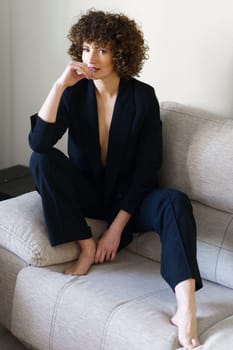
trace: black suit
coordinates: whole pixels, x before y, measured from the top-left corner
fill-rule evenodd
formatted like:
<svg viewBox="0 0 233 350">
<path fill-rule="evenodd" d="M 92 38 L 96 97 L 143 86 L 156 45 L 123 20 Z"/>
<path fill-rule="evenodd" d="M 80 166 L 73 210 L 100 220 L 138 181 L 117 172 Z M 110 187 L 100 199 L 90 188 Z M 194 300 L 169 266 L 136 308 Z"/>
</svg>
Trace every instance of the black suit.
<svg viewBox="0 0 233 350">
<path fill-rule="evenodd" d="M 116 197 L 122 197 L 121 208 L 132 213 L 149 190 L 156 186 L 156 174 L 161 164 L 162 150 L 161 126 L 158 101 L 155 96 L 153 88 L 134 79 L 121 80 L 118 95 L 115 106 L 110 130 L 106 169 L 105 170 L 105 191 L 104 195 L 106 206 Z M 31 148 L 37 152 L 48 152 L 51 148 L 64 133 L 69 128 L 68 145 L 68 153 L 71 161 L 94 184 L 99 185 L 102 181 L 103 168 L 101 163 L 96 100 L 93 81 L 83 80 L 65 91 L 59 110 L 56 124 L 49 125 L 41 120 L 36 116 L 32 116 L 32 130 L 29 137 Z"/>
<path fill-rule="evenodd" d="M 99 138 L 97 108 L 94 83 L 84 79 L 74 86 L 66 89 L 60 103 L 56 123 L 50 124 L 43 121 L 36 115 L 32 116 L 32 127 L 29 137 L 30 146 L 35 151 L 31 159 L 31 170 L 42 198 L 45 216 L 48 227 L 50 240 L 53 245 L 70 241 L 91 237 L 91 232 L 85 221 L 84 216 L 103 218 L 111 222 L 120 208 L 134 215 L 126 227 L 122 235 L 121 248 L 131 241 L 133 230 L 141 228 L 156 230 L 162 236 L 163 229 L 171 235 L 175 225 L 166 229 L 166 225 L 160 221 L 164 215 L 164 211 L 160 213 L 160 220 L 154 220 L 153 215 L 157 215 L 168 197 L 174 197 L 173 203 L 177 202 L 177 191 L 162 191 L 158 189 L 157 172 L 161 165 L 162 157 L 162 136 L 159 105 L 152 87 L 135 79 L 121 80 L 110 127 L 106 167 L 102 167 Z M 188 200 L 186 196 L 182 202 L 188 209 L 190 214 L 189 223 L 192 227 L 192 254 L 191 261 L 195 266 L 195 273 L 189 266 L 182 275 L 196 275 L 195 240 L 195 225 Z M 69 160 L 53 147 L 68 128 L 68 150 Z M 171 271 L 162 273 L 172 287 L 182 278 L 179 272 L 175 282 L 170 282 Z M 150 214 L 156 208 L 156 213 Z M 183 233 L 178 232 L 179 237 Z"/>
</svg>

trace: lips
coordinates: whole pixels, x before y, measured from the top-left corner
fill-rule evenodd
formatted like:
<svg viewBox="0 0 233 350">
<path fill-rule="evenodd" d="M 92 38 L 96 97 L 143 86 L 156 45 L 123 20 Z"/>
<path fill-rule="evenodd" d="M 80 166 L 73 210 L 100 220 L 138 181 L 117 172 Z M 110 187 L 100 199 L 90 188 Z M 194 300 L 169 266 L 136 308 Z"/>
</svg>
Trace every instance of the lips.
<svg viewBox="0 0 233 350">
<path fill-rule="evenodd" d="M 98 69 L 95 67 L 89 67 L 87 68 L 91 71 L 90 72 L 94 73 L 97 72 Z"/>
</svg>

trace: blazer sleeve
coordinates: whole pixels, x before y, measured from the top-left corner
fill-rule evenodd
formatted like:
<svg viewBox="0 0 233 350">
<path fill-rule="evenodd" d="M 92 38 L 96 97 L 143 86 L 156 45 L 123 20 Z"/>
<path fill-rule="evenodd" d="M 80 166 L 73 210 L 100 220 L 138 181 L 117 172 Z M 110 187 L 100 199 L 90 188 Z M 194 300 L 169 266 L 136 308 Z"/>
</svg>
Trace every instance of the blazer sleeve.
<svg viewBox="0 0 233 350">
<path fill-rule="evenodd" d="M 142 126 L 139 140 L 136 151 L 136 156 L 134 169 L 130 184 L 121 204 L 121 209 L 133 214 L 133 213 L 145 196 L 149 191 L 158 186 L 157 174 L 162 162 L 162 123 L 160 119 L 160 110 L 158 101 L 153 88 L 151 88 L 147 93 L 145 104 L 146 104 L 144 122 Z"/>
<path fill-rule="evenodd" d="M 57 118 L 55 123 L 49 123 L 41 119 L 38 114 L 35 114 L 30 117 L 31 121 L 31 129 L 29 133 L 29 144 L 32 149 L 37 152 L 43 153 L 47 153 L 57 142 L 63 135 L 69 126 L 69 121 L 68 98 L 68 88 L 63 94 L 60 102 L 57 114 Z"/>
</svg>

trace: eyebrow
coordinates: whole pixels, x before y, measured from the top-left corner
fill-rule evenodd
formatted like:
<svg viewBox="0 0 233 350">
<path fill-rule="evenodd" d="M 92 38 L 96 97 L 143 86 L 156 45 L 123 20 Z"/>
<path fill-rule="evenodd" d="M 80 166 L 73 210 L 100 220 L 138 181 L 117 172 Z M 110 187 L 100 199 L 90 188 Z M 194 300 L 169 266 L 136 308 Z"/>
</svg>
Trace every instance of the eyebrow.
<svg viewBox="0 0 233 350">
<path fill-rule="evenodd" d="M 103 45 L 105 44 L 102 45 L 94 44 L 94 48 L 97 49 L 110 49 L 109 45 Z M 83 43 L 84 44 L 81 46 L 85 47 L 89 47 L 93 45 L 88 43 Z"/>
</svg>

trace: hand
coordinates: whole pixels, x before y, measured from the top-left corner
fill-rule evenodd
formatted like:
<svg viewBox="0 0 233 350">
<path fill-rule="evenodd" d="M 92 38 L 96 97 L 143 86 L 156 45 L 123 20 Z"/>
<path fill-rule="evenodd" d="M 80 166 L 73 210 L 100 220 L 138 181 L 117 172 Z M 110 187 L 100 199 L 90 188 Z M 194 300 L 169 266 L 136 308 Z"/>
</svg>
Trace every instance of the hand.
<svg viewBox="0 0 233 350">
<path fill-rule="evenodd" d="M 91 72 L 86 64 L 81 62 L 73 61 L 68 64 L 68 65 L 58 80 L 58 83 L 65 87 L 65 88 L 71 86 L 75 84 L 79 81 L 84 78 L 91 79 L 92 77 L 92 72 Z"/>
<path fill-rule="evenodd" d="M 118 247 L 120 242 L 121 234 L 120 232 L 112 230 L 110 227 L 108 230 L 106 230 L 102 237 L 100 239 L 98 243 L 95 258 L 95 263 L 97 264 L 102 263 L 106 261 L 112 261 L 115 259 Z"/>
</svg>

